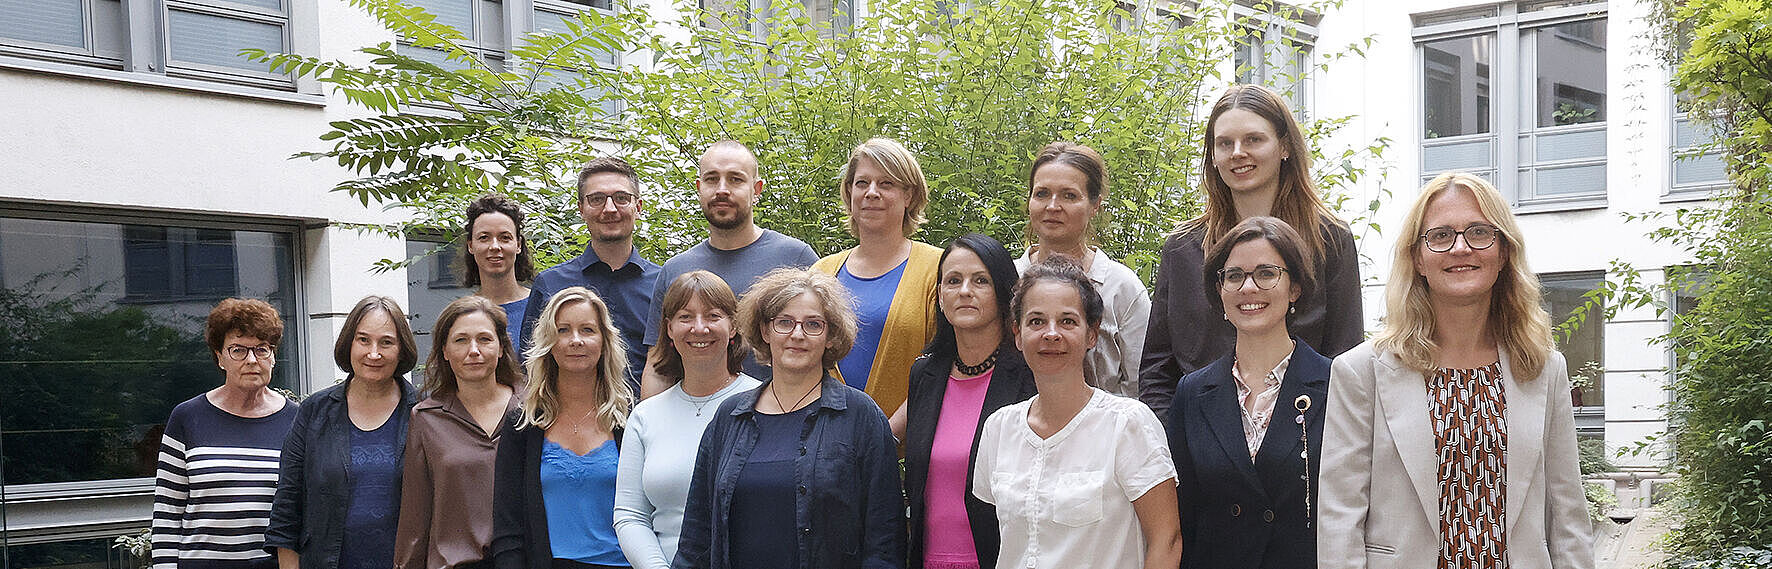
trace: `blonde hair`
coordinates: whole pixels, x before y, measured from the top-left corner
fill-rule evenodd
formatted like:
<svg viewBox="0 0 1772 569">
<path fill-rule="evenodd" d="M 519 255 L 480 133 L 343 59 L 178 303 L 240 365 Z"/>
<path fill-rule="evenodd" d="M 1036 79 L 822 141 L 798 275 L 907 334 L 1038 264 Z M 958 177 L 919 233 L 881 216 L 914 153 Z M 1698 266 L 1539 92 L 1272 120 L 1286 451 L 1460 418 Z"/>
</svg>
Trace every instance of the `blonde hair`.
<svg viewBox="0 0 1772 569">
<path fill-rule="evenodd" d="M 556 322 L 559 311 L 569 303 L 586 302 L 596 312 L 601 342 L 601 350 L 597 372 L 598 394 L 601 401 L 596 413 L 600 426 L 611 431 L 625 424 L 632 404 L 633 394 L 626 378 L 627 360 L 624 341 L 613 324 L 607 307 L 603 300 L 590 290 L 575 286 L 556 293 L 548 302 L 534 326 L 532 344 L 527 352 L 526 370 L 528 375 L 523 409 L 517 423 L 518 428 L 536 427 L 544 429 L 551 427 L 559 415 L 561 407 L 558 392 L 559 366 L 550 353 L 558 337 Z"/>
<path fill-rule="evenodd" d="M 757 362 L 766 365 L 770 363 L 770 344 L 764 339 L 775 333 L 770 328 L 772 319 L 780 315 L 787 305 L 802 295 L 810 294 L 818 299 L 827 327 L 824 337 L 830 342 L 820 360 L 825 371 L 833 370 L 852 348 L 858 332 L 858 319 L 855 313 L 853 298 L 846 288 L 834 277 L 812 269 L 780 268 L 772 271 L 757 280 L 742 296 L 738 306 L 740 329 L 747 344 L 752 348 Z"/>
<path fill-rule="evenodd" d="M 1314 264 L 1324 257 L 1332 243 L 1324 239 L 1323 232 L 1328 225 L 1346 225 L 1323 200 L 1310 175 L 1310 149 L 1304 134 L 1283 98 L 1266 86 L 1251 84 L 1232 85 L 1215 104 L 1210 114 L 1205 132 L 1201 157 L 1201 190 L 1205 197 L 1204 209 L 1200 215 L 1181 224 L 1176 232 L 1201 232 L 1203 250 L 1209 250 L 1240 222 L 1230 190 L 1213 163 L 1217 120 L 1229 110 L 1244 110 L 1259 116 L 1273 127 L 1279 143 L 1285 148 L 1289 157 L 1280 164 L 1277 191 L 1269 215 L 1290 224 L 1300 235 L 1307 262 Z"/>
<path fill-rule="evenodd" d="M 874 137 L 853 148 L 842 174 L 841 192 L 844 209 L 848 216 L 845 222 L 850 234 L 860 238 L 850 208 L 852 186 L 860 160 L 867 159 L 881 168 L 892 181 L 902 186 L 907 196 L 907 205 L 902 224 L 903 236 L 910 237 L 925 220 L 923 213 L 928 201 L 927 183 L 917 159 L 910 151 L 893 139 L 882 137 Z"/>
<path fill-rule="evenodd" d="M 1384 327 L 1373 341 L 1378 348 L 1397 354 L 1406 365 L 1422 371 L 1433 371 L 1439 346 L 1434 340 L 1437 332 L 1426 279 L 1416 272 L 1415 260 L 1422 247 L 1423 219 L 1429 205 L 1444 193 L 1461 190 L 1471 192 L 1484 216 L 1499 229 L 1504 265 L 1491 291 L 1488 325 L 1521 381 L 1537 377 L 1548 361 L 1554 343 L 1547 313 L 1541 304 L 1541 288 L 1537 277 L 1527 266 L 1522 234 L 1505 198 L 1489 182 L 1469 173 L 1453 172 L 1437 176 L 1424 187 L 1403 223 L 1392 261 L 1391 274 L 1386 290 L 1386 312 Z"/>
</svg>

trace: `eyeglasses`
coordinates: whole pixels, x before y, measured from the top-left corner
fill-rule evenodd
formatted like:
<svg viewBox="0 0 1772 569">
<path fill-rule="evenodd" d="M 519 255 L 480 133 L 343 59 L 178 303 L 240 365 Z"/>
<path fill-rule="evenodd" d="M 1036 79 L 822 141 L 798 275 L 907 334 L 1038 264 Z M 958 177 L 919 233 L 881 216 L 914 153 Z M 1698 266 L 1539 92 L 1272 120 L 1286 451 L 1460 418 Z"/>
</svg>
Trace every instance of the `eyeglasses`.
<svg viewBox="0 0 1772 569">
<path fill-rule="evenodd" d="M 1267 264 L 1257 266 L 1254 271 L 1244 271 L 1243 269 L 1234 267 L 1217 270 L 1221 288 L 1225 291 L 1235 291 L 1241 289 L 1246 281 L 1252 278 L 1259 289 L 1264 290 L 1269 290 L 1275 287 L 1279 282 L 1281 275 L 1287 272 L 1285 268 Z"/>
<path fill-rule="evenodd" d="M 271 360 L 274 355 L 274 349 L 268 346 L 260 346 L 250 347 L 234 344 L 225 347 L 223 351 L 230 359 L 237 361 L 245 361 L 248 353 L 260 360 Z"/>
<path fill-rule="evenodd" d="M 603 208 L 608 201 L 613 200 L 617 206 L 627 206 L 632 204 L 636 198 L 635 194 L 628 192 L 617 192 L 612 194 L 587 194 L 581 195 L 579 199 L 581 203 L 596 208 Z"/>
<path fill-rule="evenodd" d="M 820 336 L 824 334 L 827 324 L 822 320 L 816 319 L 798 320 L 785 316 L 781 316 L 774 319 L 771 323 L 772 330 L 777 334 L 790 335 L 799 327 L 808 337 Z"/>
<path fill-rule="evenodd" d="M 1462 236 L 1467 246 L 1473 250 L 1481 250 L 1489 248 L 1498 242 L 1501 236 L 1501 232 L 1496 226 L 1476 222 L 1460 232 L 1447 227 L 1436 227 L 1428 230 L 1420 236 L 1430 251 L 1438 253 L 1443 253 L 1449 251 L 1453 248 L 1458 237 Z"/>
</svg>

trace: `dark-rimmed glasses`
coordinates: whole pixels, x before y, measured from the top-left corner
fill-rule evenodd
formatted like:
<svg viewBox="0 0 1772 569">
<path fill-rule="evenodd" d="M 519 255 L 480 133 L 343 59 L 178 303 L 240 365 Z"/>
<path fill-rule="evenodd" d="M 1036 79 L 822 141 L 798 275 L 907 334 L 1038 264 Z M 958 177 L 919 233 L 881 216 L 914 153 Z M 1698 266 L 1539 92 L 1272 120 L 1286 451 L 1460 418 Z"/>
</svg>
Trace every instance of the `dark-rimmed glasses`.
<svg viewBox="0 0 1772 569">
<path fill-rule="evenodd" d="M 635 194 L 628 192 L 618 192 L 610 194 L 584 194 L 580 196 L 580 202 L 593 208 L 603 208 L 608 201 L 613 200 L 617 206 L 627 206 L 632 204 L 636 198 Z"/>
<path fill-rule="evenodd" d="M 1217 271 L 1221 288 L 1225 291 L 1235 291 L 1241 289 L 1247 280 L 1253 279 L 1257 287 L 1262 290 L 1271 290 L 1277 285 L 1282 274 L 1286 272 L 1285 268 L 1269 264 L 1257 265 L 1255 271 L 1247 271 L 1236 267 L 1224 268 Z"/>
<path fill-rule="evenodd" d="M 779 316 L 771 321 L 771 327 L 774 332 L 781 335 L 791 335 L 796 328 L 802 329 L 806 336 L 813 337 L 823 335 L 826 329 L 826 324 L 823 320 L 815 319 L 798 320 L 785 316 Z"/>
<path fill-rule="evenodd" d="M 260 360 L 271 360 L 274 355 L 274 348 L 267 346 L 259 346 L 249 347 L 236 344 L 232 344 L 225 347 L 222 352 L 235 361 L 245 361 L 248 353 Z"/>
<path fill-rule="evenodd" d="M 1448 252 L 1453 248 L 1458 238 L 1462 236 L 1467 246 L 1473 250 L 1481 250 L 1489 248 L 1498 242 L 1501 236 L 1501 231 L 1495 226 L 1482 223 L 1475 223 L 1461 231 L 1442 226 L 1429 229 L 1420 236 L 1424 243 L 1430 251 L 1438 253 Z"/>
</svg>

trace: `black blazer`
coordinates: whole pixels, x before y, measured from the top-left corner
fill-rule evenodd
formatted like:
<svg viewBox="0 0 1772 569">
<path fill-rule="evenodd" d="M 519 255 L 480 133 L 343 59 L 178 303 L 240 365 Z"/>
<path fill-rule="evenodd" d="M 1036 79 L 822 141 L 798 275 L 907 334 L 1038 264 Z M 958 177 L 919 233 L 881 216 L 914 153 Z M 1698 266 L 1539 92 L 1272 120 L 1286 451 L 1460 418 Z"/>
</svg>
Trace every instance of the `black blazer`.
<svg viewBox="0 0 1772 569">
<path fill-rule="evenodd" d="M 1173 233 L 1163 245 L 1153 293 L 1152 306 L 1140 368 L 1140 400 L 1150 406 L 1161 420 L 1169 419 L 1168 406 L 1174 397 L 1179 379 L 1231 353 L 1237 333 L 1220 312 L 1212 309 L 1204 295 L 1204 263 L 1203 236 L 1198 230 Z M 1288 325 L 1290 333 L 1330 359 L 1364 342 L 1362 301 L 1357 251 L 1352 233 L 1338 221 L 1326 220 L 1321 236 L 1327 249 L 1314 266 L 1318 286 L 1299 300 Z"/>
<path fill-rule="evenodd" d="M 918 359 L 911 368 L 907 401 L 907 431 L 905 441 L 905 487 L 910 504 L 908 569 L 922 569 L 924 522 L 926 518 L 925 491 L 934 436 L 953 362 L 952 356 L 926 355 Z M 1000 347 L 990 384 L 987 389 L 971 449 L 965 492 L 965 504 L 981 567 L 995 567 L 1000 547 L 999 530 L 994 506 L 978 499 L 971 492 L 973 467 L 978 451 L 978 440 L 985 420 L 998 409 L 1029 399 L 1037 393 L 1034 380 L 1021 353 L 1009 340 Z"/>
<path fill-rule="evenodd" d="M 493 530 L 488 556 L 496 569 L 549 569 L 553 560 L 540 479 L 540 466 L 545 430 L 538 427 L 516 428 L 520 410 L 514 409 L 502 420 L 494 473 L 494 489 Z M 618 427 L 611 433 L 619 449 L 623 429 Z"/>
<path fill-rule="evenodd" d="M 1318 468 L 1320 463 L 1323 420 L 1331 361 L 1302 341 L 1296 341 L 1267 433 L 1253 462 L 1249 458 L 1231 367 L 1235 354 L 1226 356 L 1183 378 L 1170 411 L 1169 444 L 1178 473 L 1178 498 L 1183 532 L 1183 568 L 1295 568 L 1316 566 L 1314 512 L 1307 521 L 1307 510 L 1317 505 Z M 1305 471 L 1294 400 L 1308 394 L 1312 403 L 1305 415 L 1309 432 L 1310 502 L 1308 508 L 1301 476 Z"/>
</svg>

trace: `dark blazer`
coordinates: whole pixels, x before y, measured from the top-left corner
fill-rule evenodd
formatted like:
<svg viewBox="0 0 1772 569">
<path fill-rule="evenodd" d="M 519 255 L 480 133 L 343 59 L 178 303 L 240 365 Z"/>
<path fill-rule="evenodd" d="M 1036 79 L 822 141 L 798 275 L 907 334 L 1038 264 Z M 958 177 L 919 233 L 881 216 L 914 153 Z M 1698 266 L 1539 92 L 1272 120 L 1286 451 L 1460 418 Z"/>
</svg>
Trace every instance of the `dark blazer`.
<svg viewBox="0 0 1772 569">
<path fill-rule="evenodd" d="M 926 510 L 925 491 L 933 442 L 953 361 L 952 355 L 926 355 L 915 361 L 911 369 L 907 407 L 908 420 L 905 447 L 905 481 L 910 507 L 908 568 L 922 569 Z M 1037 393 L 1033 378 L 1020 351 L 1010 342 L 1005 342 L 1000 348 L 975 431 L 969 461 L 965 491 L 965 505 L 981 567 L 995 567 L 999 551 L 1000 539 L 995 507 L 976 498 L 971 492 L 973 467 L 984 422 L 995 410 L 1029 399 Z"/>
<path fill-rule="evenodd" d="M 278 547 L 299 553 L 301 569 L 328 569 L 337 566 L 340 560 L 345 519 L 353 481 L 348 466 L 351 461 L 351 427 L 346 404 L 346 393 L 352 378 L 312 394 L 303 401 L 282 450 L 277 488 L 274 496 L 270 522 L 265 535 L 265 549 L 275 557 Z M 419 399 L 417 391 L 405 378 L 395 378 L 401 389 L 400 402 L 388 420 L 397 431 L 396 456 L 403 457 L 411 411 Z M 397 480 L 395 489 L 396 511 L 390 514 L 397 517 L 400 490 Z"/>
<path fill-rule="evenodd" d="M 1168 420 L 1168 406 L 1174 397 L 1179 379 L 1230 353 L 1237 333 L 1219 311 L 1212 309 L 1204 295 L 1204 263 L 1203 234 L 1198 231 L 1185 231 L 1172 234 L 1163 246 L 1153 294 L 1153 302 L 1140 369 L 1140 400 L 1150 406 L 1161 420 Z M 1300 299 L 1288 325 L 1291 334 L 1327 357 L 1335 357 L 1364 341 L 1362 300 L 1357 251 L 1351 232 L 1338 221 L 1325 221 L 1322 237 L 1327 249 L 1314 266 L 1318 286 Z"/>
<path fill-rule="evenodd" d="M 884 413 L 866 394 L 825 375 L 820 397 L 808 406 L 812 409 L 800 434 L 800 454 L 793 463 L 798 487 L 794 507 L 800 569 L 901 569 L 905 554 L 905 512 L 895 445 Z M 731 397 L 722 404 L 701 440 L 685 511 L 678 553 L 671 566 L 675 569 L 729 569 L 729 542 L 746 536 L 731 533 L 727 523 L 736 482 L 758 442 L 755 403 L 769 384 Z"/>
<path fill-rule="evenodd" d="M 549 569 L 553 560 L 540 478 L 540 471 L 545 429 L 537 427 L 516 428 L 521 411 L 515 408 L 508 412 L 502 423 L 494 469 L 494 486 L 493 530 L 488 553 L 494 569 Z M 623 429 L 619 427 L 611 432 L 618 448 L 621 444 Z"/>
<path fill-rule="evenodd" d="M 1249 458 L 1231 366 L 1235 355 L 1226 356 L 1183 378 L 1170 411 L 1169 444 L 1178 474 L 1178 498 L 1181 517 L 1184 568 L 1295 568 L 1316 566 L 1315 528 L 1307 513 L 1316 503 L 1323 421 L 1331 360 L 1315 352 L 1307 343 L 1298 340 L 1281 386 L 1268 431 L 1253 462 Z M 1312 404 L 1305 414 L 1309 433 L 1311 503 L 1307 506 L 1301 475 L 1305 473 L 1294 400 L 1301 395 L 1309 395 Z"/>
</svg>

